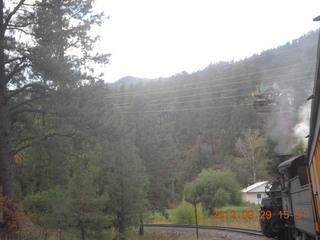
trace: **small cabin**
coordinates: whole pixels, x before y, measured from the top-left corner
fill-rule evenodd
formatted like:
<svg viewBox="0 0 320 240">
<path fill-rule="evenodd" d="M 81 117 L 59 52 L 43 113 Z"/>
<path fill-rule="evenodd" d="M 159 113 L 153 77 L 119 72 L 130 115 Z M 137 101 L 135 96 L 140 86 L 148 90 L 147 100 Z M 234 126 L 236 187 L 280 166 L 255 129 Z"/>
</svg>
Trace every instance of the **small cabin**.
<svg viewBox="0 0 320 240">
<path fill-rule="evenodd" d="M 261 181 L 249 186 L 246 188 L 242 189 L 243 201 L 248 204 L 261 204 L 262 197 L 263 198 L 267 197 L 265 190 L 266 184 L 267 186 L 268 181 Z"/>
</svg>

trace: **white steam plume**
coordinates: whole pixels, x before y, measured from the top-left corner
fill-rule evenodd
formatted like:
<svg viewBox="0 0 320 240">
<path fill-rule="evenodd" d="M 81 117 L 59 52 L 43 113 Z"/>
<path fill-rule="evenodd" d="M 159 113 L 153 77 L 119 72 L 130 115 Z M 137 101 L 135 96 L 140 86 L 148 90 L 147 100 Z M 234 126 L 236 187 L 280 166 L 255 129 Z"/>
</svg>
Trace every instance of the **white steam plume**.
<svg viewBox="0 0 320 240">
<path fill-rule="evenodd" d="M 307 102 L 299 108 L 299 123 L 295 125 L 294 129 L 293 127 L 294 134 L 298 139 L 302 141 L 305 147 L 307 147 L 308 140 L 306 137 L 309 133 L 310 116 L 311 108 L 311 102 Z"/>
</svg>

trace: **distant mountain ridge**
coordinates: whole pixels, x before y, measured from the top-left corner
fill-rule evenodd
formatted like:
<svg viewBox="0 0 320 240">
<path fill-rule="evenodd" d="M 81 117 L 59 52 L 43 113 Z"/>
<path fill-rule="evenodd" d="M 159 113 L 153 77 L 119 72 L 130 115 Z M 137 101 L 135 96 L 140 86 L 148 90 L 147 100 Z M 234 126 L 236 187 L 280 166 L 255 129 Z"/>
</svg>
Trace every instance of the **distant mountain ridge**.
<svg viewBox="0 0 320 240">
<path fill-rule="evenodd" d="M 237 66 L 234 64 L 244 64 L 244 62 L 249 61 L 253 64 L 262 67 L 266 67 L 270 62 L 273 59 L 277 59 L 278 62 L 288 61 L 288 51 L 296 46 L 296 50 L 292 52 L 292 56 L 289 58 L 293 58 L 297 55 L 302 53 L 307 46 L 311 44 L 313 40 L 318 33 L 318 31 L 311 31 L 296 39 L 291 40 L 284 44 L 277 47 L 264 50 L 260 53 L 253 54 L 252 56 L 248 57 L 235 61 L 221 61 L 216 63 L 210 64 L 206 67 L 200 70 L 189 73 L 185 71 L 176 74 L 168 77 L 152 78 L 142 78 L 131 76 L 126 76 L 120 79 L 113 83 L 107 84 L 112 88 L 117 88 L 134 86 L 140 83 L 149 83 L 155 81 L 164 81 L 162 80 L 170 81 L 174 78 L 181 75 L 188 76 L 192 78 L 198 78 L 202 79 L 216 68 L 219 67 L 219 69 L 227 71 L 228 68 L 232 66 Z M 272 55 L 277 55 L 276 58 Z"/>
<path fill-rule="evenodd" d="M 113 83 L 111 83 L 108 85 L 112 88 L 119 88 L 125 86 L 123 87 L 127 87 L 135 85 L 141 82 L 142 83 L 143 83 L 155 80 L 155 79 L 144 78 L 140 78 L 131 76 L 126 76 Z"/>
</svg>

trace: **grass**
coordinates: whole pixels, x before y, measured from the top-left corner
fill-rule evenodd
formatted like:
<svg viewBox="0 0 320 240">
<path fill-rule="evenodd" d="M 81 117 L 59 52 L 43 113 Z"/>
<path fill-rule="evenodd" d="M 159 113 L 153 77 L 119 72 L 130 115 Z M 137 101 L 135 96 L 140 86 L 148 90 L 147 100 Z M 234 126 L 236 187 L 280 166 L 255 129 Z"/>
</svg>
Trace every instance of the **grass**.
<svg viewBox="0 0 320 240">
<path fill-rule="evenodd" d="M 168 215 L 168 217 L 163 216 L 161 213 L 157 212 L 155 212 L 151 214 L 145 219 L 145 223 L 154 224 L 171 224 L 170 220 L 168 219 L 172 218 L 169 216 L 172 215 L 172 210 L 167 210 L 167 215 L 170 211 L 170 215 Z"/>
<path fill-rule="evenodd" d="M 207 215 L 209 214 L 204 214 L 203 219 L 200 219 L 199 222 L 200 225 L 219 226 L 224 226 L 255 229 L 260 229 L 260 225 L 257 216 L 259 216 L 259 212 L 260 206 L 228 206 L 214 210 L 217 212 L 221 211 L 225 213 L 223 217 L 222 215 L 216 219 L 212 219 L 213 214 Z M 166 211 L 168 217 L 166 218 L 160 213 L 154 213 L 144 222 L 148 223 L 159 224 L 180 224 L 176 220 L 176 209 L 170 209 Z M 249 214 L 253 212 L 255 215 L 253 219 L 249 219 Z M 231 210 L 233 215 L 235 219 L 231 219 Z M 228 217 L 227 219 L 226 212 L 229 211 Z M 219 215 L 215 214 L 217 217 Z"/>
<path fill-rule="evenodd" d="M 203 221 L 203 225 L 208 225 L 224 226 L 233 227 L 245 228 L 256 229 L 260 229 L 259 219 L 258 218 L 259 214 L 260 206 L 227 206 L 216 210 L 215 214 L 216 218 L 217 219 L 212 219 L 213 215 L 212 215 L 207 219 Z M 223 212 L 225 214 L 218 214 L 219 211 Z M 252 217 L 251 213 L 255 213 L 253 218 L 250 217 Z"/>
</svg>

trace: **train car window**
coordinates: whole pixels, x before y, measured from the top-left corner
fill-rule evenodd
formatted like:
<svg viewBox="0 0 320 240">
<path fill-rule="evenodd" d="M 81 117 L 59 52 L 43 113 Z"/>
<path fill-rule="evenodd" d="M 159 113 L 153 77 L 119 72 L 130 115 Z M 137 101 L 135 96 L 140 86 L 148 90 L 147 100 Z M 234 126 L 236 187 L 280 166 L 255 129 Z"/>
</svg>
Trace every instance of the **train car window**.
<svg viewBox="0 0 320 240">
<path fill-rule="evenodd" d="M 300 166 L 298 169 L 298 173 L 299 177 L 300 185 L 303 186 L 309 183 L 308 182 L 306 167 L 304 166 Z"/>
<path fill-rule="evenodd" d="M 282 174 L 280 179 L 281 189 L 284 189 L 285 187 L 285 176 L 283 175 Z"/>
</svg>

